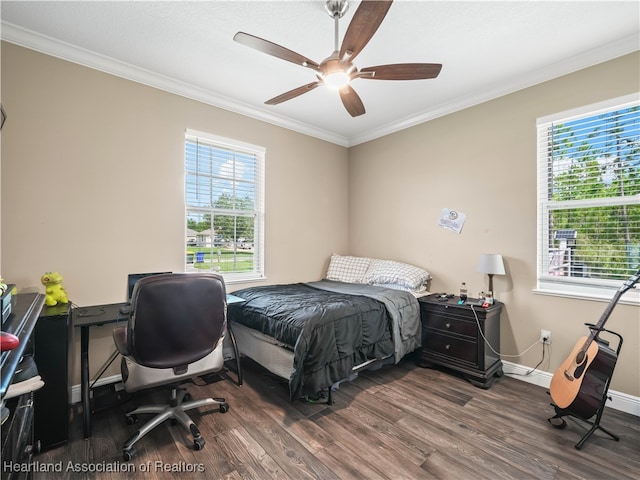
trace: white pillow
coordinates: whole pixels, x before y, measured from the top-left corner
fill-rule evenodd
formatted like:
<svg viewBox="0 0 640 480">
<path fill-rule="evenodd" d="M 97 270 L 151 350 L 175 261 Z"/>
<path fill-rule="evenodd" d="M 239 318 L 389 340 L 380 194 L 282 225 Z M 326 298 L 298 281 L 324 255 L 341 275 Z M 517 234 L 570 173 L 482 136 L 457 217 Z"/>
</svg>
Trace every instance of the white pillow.
<svg viewBox="0 0 640 480">
<path fill-rule="evenodd" d="M 371 259 L 367 257 L 341 256 L 342 255 L 332 254 L 326 277 L 329 280 L 351 283 L 363 283 L 363 279 L 370 265 Z"/>
<path fill-rule="evenodd" d="M 384 260 L 372 259 L 369 268 L 364 277 L 364 283 L 373 284 L 377 284 L 383 286 L 387 284 L 401 285 L 413 290 L 418 289 L 428 281 L 431 277 L 428 271 L 412 265 L 390 260 Z"/>
<path fill-rule="evenodd" d="M 416 288 L 411 288 L 404 285 L 392 283 L 373 283 L 372 286 L 377 286 L 392 289 L 398 290 L 405 291 L 416 294 L 427 292 L 427 288 L 425 284 L 423 284 Z"/>
</svg>

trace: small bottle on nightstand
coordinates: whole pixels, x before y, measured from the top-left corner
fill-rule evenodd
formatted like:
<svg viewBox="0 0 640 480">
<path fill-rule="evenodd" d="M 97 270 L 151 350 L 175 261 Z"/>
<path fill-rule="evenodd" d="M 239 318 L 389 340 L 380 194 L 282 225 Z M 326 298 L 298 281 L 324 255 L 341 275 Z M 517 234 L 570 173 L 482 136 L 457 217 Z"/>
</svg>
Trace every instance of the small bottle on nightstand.
<svg viewBox="0 0 640 480">
<path fill-rule="evenodd" d="M 467 287 L 465 282 L 462 282 L 460 289 L 460 300 L 464 302 L 465 301 L 466 301 L 468 296 L 468 292 Z"/>
</svg>

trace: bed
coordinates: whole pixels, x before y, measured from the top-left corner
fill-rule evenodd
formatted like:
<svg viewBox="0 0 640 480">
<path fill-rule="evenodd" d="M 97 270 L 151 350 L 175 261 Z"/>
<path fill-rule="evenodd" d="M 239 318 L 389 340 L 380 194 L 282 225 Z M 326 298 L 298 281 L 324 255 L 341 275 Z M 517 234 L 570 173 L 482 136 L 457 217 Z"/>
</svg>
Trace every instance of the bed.
<svg viewBox="0 0 640 480">
<path fill-rule="evenodd" d="M 245 301 L 228 306 L 228 318 L 235 337 L 240 355 L 249 357 L 273 373 L 288 380 L 291 400 L 308 397 L 322 391 L 330 393 L 343 381 L 354 379 L 360 369 L 386 364 L 394 364 L 421 345 L 421 326 L 417 297 L 426 293 L 426 283 L 430 277 L 427 271 L 410 265 L 392 261 L 367 258 L 332 255 L 325 279 L 314 282 L 250 287 L 232 293 Z"/>
</svg>

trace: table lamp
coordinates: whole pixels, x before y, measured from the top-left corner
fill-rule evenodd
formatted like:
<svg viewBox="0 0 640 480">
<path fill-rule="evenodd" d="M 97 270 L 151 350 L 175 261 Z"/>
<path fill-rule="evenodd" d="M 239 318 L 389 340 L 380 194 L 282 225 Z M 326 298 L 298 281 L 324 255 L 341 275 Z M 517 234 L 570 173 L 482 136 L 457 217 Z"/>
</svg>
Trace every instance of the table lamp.
<svg viewBox="0 0 640 480">
<path fill-rule="evenodd" d="M 493 292 L 493 274 L 503 275 L 506 273 L 505 270 L 502 255 L 498 254 L 481 254 L 480 257 L 477 270 L 479 272 L 488 274 L 489 278 L 489 291 Z"/>
</svg>

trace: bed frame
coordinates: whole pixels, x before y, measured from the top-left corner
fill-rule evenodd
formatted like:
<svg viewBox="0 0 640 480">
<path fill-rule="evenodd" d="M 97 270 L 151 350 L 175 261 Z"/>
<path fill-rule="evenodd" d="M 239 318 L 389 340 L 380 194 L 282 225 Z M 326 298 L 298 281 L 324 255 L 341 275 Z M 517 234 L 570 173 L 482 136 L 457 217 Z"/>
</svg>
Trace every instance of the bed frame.
<svg viewBox="0 0 640 480">
<path fill-rule="evenodd" d="M 259 331 L 233 321 L 232 328 L 237 346 L 237 350 L 241 356 L 245 356 L 250 358 L 272 373 L 286 380 L 290 378 L 293 369 L 294 353 L 290 348 L 273 338 Z M 337 382 L 327 389 L 327 399 L 326 404 L 333 405 L 332 392 L 338 388 L 341 382 L 354 380 L 360 371 L 379 368 L 385 365 L 394 363 L 394 355 L 391 354 L 383 358 L 371 359 L 353 367 L 352 372 L 348 377 Z"/>
</svg>

